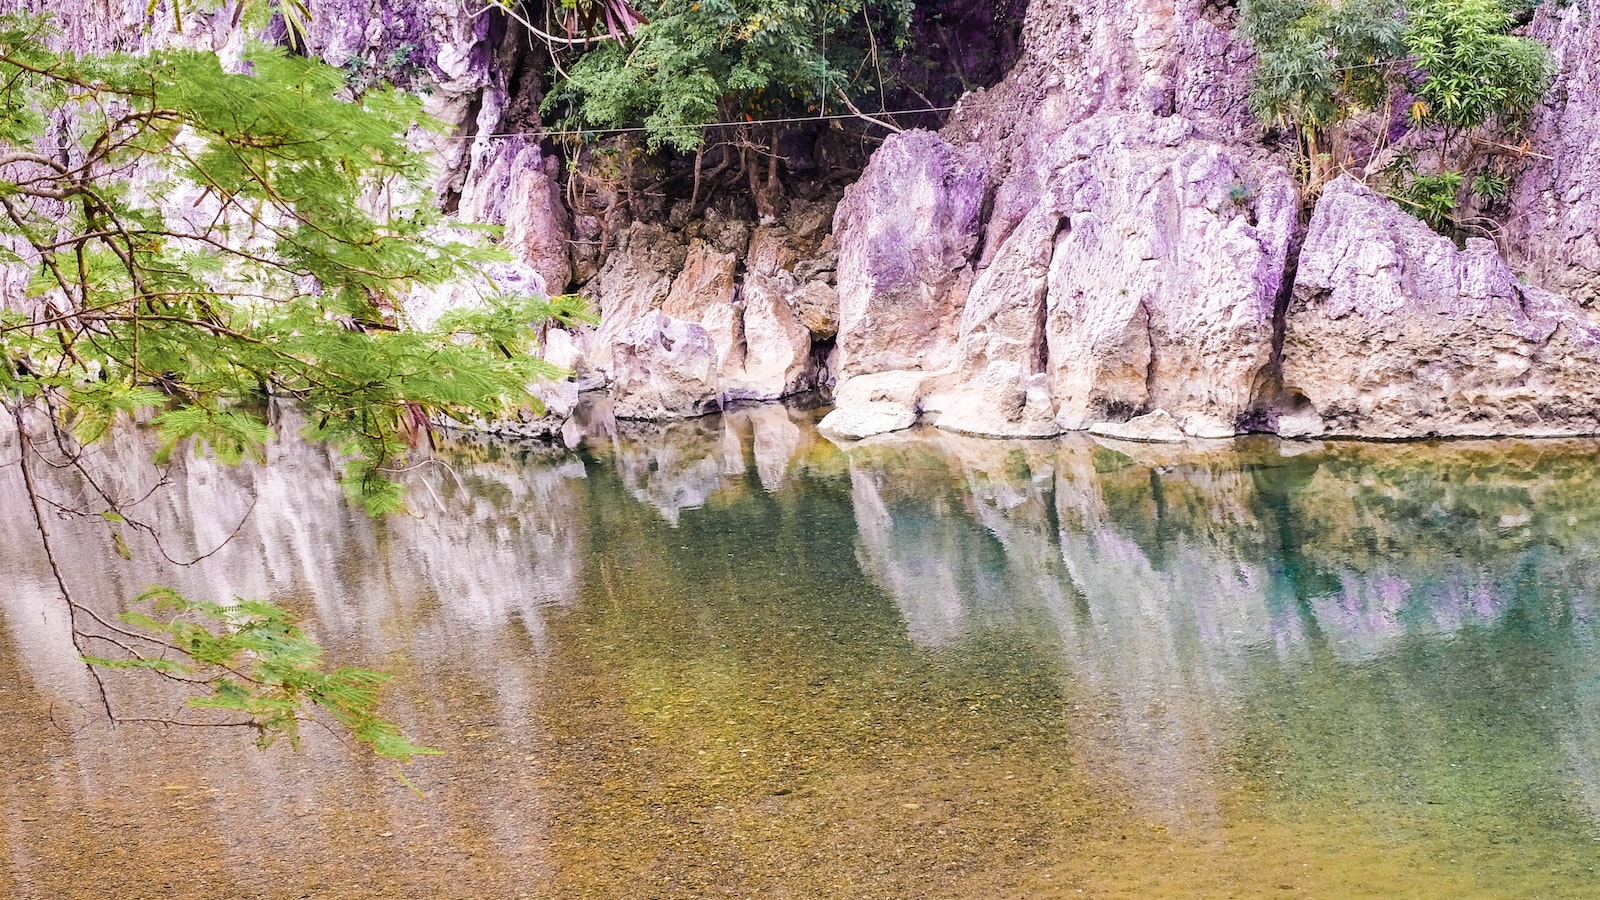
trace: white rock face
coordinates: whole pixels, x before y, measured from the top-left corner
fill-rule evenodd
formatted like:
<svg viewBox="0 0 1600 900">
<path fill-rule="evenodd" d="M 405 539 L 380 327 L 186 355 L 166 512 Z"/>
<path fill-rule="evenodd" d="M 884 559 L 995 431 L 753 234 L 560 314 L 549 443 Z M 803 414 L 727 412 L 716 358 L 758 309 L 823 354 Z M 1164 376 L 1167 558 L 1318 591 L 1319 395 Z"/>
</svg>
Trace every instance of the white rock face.
<svg viewBox="0 0 1600 900">
<path fill-rule="evenodd" d="M 685 264 L 688 249 L 675 235 L 660 226 L 634 223 L 619 237 L 617 246 L 586 290 L 596 301 L 600 314 L 600 324 L 588 342 L 587 365 L 602 371 L 612 371 L 612 348 L 623 332 L 661 308 L 670 293 L 674 280 Z"/>
<path fill-rule="evenodd" d="M 1488 240 L 1469 240 L 1461 250 L 1391 202 L 1352 180 L 1342 178 L 1325 188 L 1311 221 L 1285 326 L 1283 387 L 1303 405 L 1279 425 L 1296 435 L 1428 436 L 1550 435 L 1600 432 L 1600 333 L 1575 302 L 1519 282 Z"/>
<path fill-rule="evenodd" d="M 915 369 L 938 373 L 945 411 L 936 424 L 950 430 L 994 436 L 1043 436 L 1165 408 L 1191 435 L 1233 434 L 1252 412 L 1273 360 L 1274 311 L 1296 222 L 1297 199 L 1292 181 L 1279 165 L 1198 136 L 1184 118 L 1108 113 L 1067 129 L 1032 161 L 1032 206 L 1008 232 L 992 229 L 975 277 L 951 275 L 952 249 L 970 246 L 924 223 L 930 213 L 902 205 L 877 213 L 862 203 L 894 203 L 869 186 L 889 176 L 939 200 L 922 205 L 952 207 L 972 188 L 949 145 L 924 137 L 887 144 L 874 161 L 887 160 L 884 171 L 863 176 L 869 190 L 845 196 L 839 214 L 842 369 L 846 376 Z M 945 336 L 950 315 L 959 315 L 953 344 Z"/>
<path fill-rule="evenodd" d="M 704 309 L 718 304 L 733 303 L 735 296 L 738 258 L 732 253 L 719 251 L 706 241 L 696 239 L 690 243 L 680 271 L 672 283 L 661 309 L 669 315 L 680 318 L 696 318 Z"/>
<path fill-rule="evenodd" d="M 1600 141 L 1600 19 L 1575 4 L 1543 4 L 1537 9 L 1528 34 L 1549 44 L 1556 76 L 1543 104 L 1530 115 L 1525 132 L 1533 153 L 1517 162 L 1518 176 L 1510 203 L 1512 213 L 1503 217 L 1512 260 L 1526 279 L 1542 287 L 1567 294 L 1591 309 L 1600 296 Z"/>
<path fill-rule="evenodd" d="M 956 290 L 978 239 L 987 168 L 976 147 L 960 151 L 940 136 L 923 130 L 892 135 L 874 155 L 862 178 L 848 189 L 836 212 L 834 226 L 839 248 L 838 266 L 840 375 L 847 376 L 898 369 L 936 370 L 952 362 L 962 291 Z"/>
<path fill-rule="evenodd" d="M 557 159 L 543 156 L 537 144 L 520 137 L 514 140 L 521 146 L 496 148 L 496 152 L 475 161 L 468 192 L 463 198 L 459 217 L 466 221 L 504 224 L 501 246 L 539 273 L 551 293 L 563 293 L 572 275 L 568 245 L 572 232 L 571 220 L 552 172 L 558 172 Z"/>
<path fill-rule="evenodd" d="M 815 338 L 826 339 L 834 338 L 838 334 L 839 296 L 836 286 L 825 281 L 816 280 L 797 286 L 786 298 L 796 316 Z"/>
<path fill-rule="evenodd" d="M 826 270 L 810 273 L 804 282 L 795 272 L 805 238 L 782 226 L 758 227 L 745 252 L 746 273 L 739 275 L 739 255 L 721 246 L 727 242 L 696 238 L 685 247 L 673 235 L 654 225 L 632 225 L 591 286 L 602 307 L 602 323 L 590 347 L 660 314 L 700 326 L 711 341 L 715 363 L 713 380 L 718 406 L 738 400 L 774 400 L 817 388 L 827 375 L 825 363 L 813 357 L 813 330 L 795 310 L 803 309 L 822 327 L 833 323 L 826 305 L 833 288 L 825 282 Z M 612 390 L 623 410 L 650 409 L 652 400 L 630 401 L 630 392 L 662 393 L 648 383 L 650 374 L 636 369 L 625 376 L 614 362 L 607 363 L 614 379 Z M 587 364 L 599 367 L 604 356 L 592 348 Z"/>
<path fill-rule="evenodd" d="M 1151 120 L 1132 117 L 1100 117 L 1064 134 L 1053 155 L 1061 166 L 1052 176 L 1058 221 L 1048 279 L 1045 329 L 1052 389 L 1062 427 L 1076 430 L 1101 419 L 1114 421 L 1158 407 L 1167 410 L 1191 433 L 1232 433 L 1247 414 L 1270 365 L 1274 307 L 1295 223 L 1296 197 L 1292 182 L 1280 168 L 1252 160 L 1247 153 L 1195 137 L 1180 119 Z"/>
<path fill-rule="evenodd" d="M 781 288 L 758 276 L 746 277 L 744 288 L 743 333 L 744 342 L 742 358 L 737 369 L 726 373 L 721 390 L 728 400 L 775 400 L 815 387 L 816 374 L 811 364 L 811 333 L 799 320 L 787 302 Z"/>
<path fill-rule="evenodd" d="M 706 330 L 697 323 L 687 322 L 656 312 L 640 318 L 622 332 L 612 345 L 614 410 L 616 417 L 624 419 L 660 419 L 699 416 L 717 408 L 716 350 Z"/>
</svg>

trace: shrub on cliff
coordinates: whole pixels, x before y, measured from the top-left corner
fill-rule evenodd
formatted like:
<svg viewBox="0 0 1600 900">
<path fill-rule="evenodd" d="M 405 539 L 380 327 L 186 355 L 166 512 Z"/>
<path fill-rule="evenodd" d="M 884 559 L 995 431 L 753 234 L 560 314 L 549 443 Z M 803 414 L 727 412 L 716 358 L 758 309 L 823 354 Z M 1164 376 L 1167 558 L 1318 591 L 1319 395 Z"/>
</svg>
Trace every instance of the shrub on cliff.
<svg viewBox="0 0 1600 900">
<path fill-rule="evenodd" d="M 1293 132 L 1299 149 L 1299 175 L 1308 197 L 1335 174 L 1354 169 L 1361 173 L 1368 161 L 1382 157 L 1393 135 L 1408 128 L 1429 129 L 1407 154 L 1390 165 L 1398 199 L 1437 228 L 1448 231 L 1458 226 L 1457 212 L 1471 192 L 1490 200 L 1503 191 L 1505 171 L 1483 169 L 1485 160 L 1519 153 L 1523 150 L 1483 136 L 1482 131 L 1493 127 L 1511 128 L 1546 95 L 1552 74 L 1548 50 L 1536 40 L 1511 35 L 1516 18 L 1497 0 L 1395 0 L 1246 0 L 1239 30 L 1259 51 L 1249 106 L 1264 123 Z M 1362 114 L 1375 114 L 1374 140 L 1360 149 L 1365 159 L 1356 161 L 1346 125 Z M 1432 139 L 1428 159 L 1419 161 L 1414 150 Z"/>
<path fill-rule="evenodd" d="M 1321 0 L 1245 0 L 1239 31 L 1256 48 L 1259 56 L 1249 99 L 1250 108 L 1263 123 L 1291 130 L 1299 142 L 1302 183 L 1313 189 L 1327 181 L 1346 151 L 1344 123 L 1362 111 L 1383 107 L 1394 91 L 1396 68 L 1404 51 L 1405 11 L 1400 0 L 1348 0 L 1337 5 Z"/>
<path fill-rule="evenodd" d="M 882 90 L 884 63 L 879 51 L 905 39 L 912 11 L 912 0 L 846 0 L 823 2 L 776 2 L 772 0 L 665 0 L 632 34 L 579 51 L 545 102 L 546 111 L 564 107 L 566 128 L 606 128 L 643 125 L 651 150 L 666 144 L 689 153 L 702 145 L 702 126 L 712 122 L 813 113 L 827 107 L 843 112 L 864 95 Z"/>
</svg>

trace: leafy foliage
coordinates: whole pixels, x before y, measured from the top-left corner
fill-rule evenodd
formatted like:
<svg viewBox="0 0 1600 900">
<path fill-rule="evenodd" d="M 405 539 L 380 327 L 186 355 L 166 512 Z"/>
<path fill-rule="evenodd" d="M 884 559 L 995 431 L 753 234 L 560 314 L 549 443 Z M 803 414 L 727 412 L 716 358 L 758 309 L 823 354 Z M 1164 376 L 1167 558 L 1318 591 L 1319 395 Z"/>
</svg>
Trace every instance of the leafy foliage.
<svg viewBox="0 0 1600 900">
<path fill-rule="evenodd" d="M 275 604 L 239 598 L 229 605 L 190 599 L 164 587 L 146 592 L 137 600 L 151 603 L 160 618 L 133 612 L 123 614 L 123 621 L 149 635 L 157 635 L 182 658 L 136 656 L 128 658 L 88 658 L 90 663 L 109 669 L 141 669 L 208 684 L 212 694 L 187 701 L 192 708 L 240 713 L 258 735 L 258 745 L 265 749 L 282 736 L 298 748 L 301 724 L 308 708 L 321 709 L 346 728 L 354 740 L 369 745 L 377 755 L 402 761 L 439 751 L 414 744 L 378 714 L 379 689 L 390 677 L 379 672 L 351 667 L 324 668 L 322 648 L 305 635 L 294 616 Z"/>
<path fill-rule="evenodd" d="M 1416 66 L 1426 74 L 1416 91 L 1421 104 L 1413 108 L 1422 122 L 1440 122 L 1453 128 L 1470 129 L 1498 117 L 1516 117 L 1528 112 L 1544 98 L 1553 73 L 1547 48 L 1535 40 L 1509 35 L 1514 18 L 1498 0 L 1412 0 L 1412 17 L 1405 36 L 1406 50 L 1414 56 Z"/>
<path fill-rule="evenodd" d="M 332 443 L 352 459 L 349 486 L 378 511 L 394 506 L 384 469 L 403 459 L 418 416 L 486 417 L 531 400 L 528 384 L 560 371 L 520 351 L 543 321 L 579 322 L 589 315 L 577 298 L 493 297 L 483 311 L 455 315 L 444 332 L 402 328 L 401 299 L 410 288 L 465 278 L 502 256 L 492 248 L 450 236 L 436 210 L 420 201 L 425 162 L 404 143 L 411 123 L 425 120 L 415 102 L 388 89 L 368 92 L 359 106 L 337 99 L 344 82 L 338 69 L 264 50 L 250 54 L 247 73 L 225 73 L 214 54 L 184 51 L 85 59 L 46 51 L 38 22 L 11 18 L 0 25 L 0 143 L 0 233 L 20 240 L 12 259 L 34 270 L 26 301 L 0 325 L 0 392 L 19 401 L 42 401 L 71 422 L 77 438 L 93 440 L 120 414 L 150 414 L 169 449 L 187 439 L 230 460 L 258 451 L 268 435 L 252 402 L 266 395 L 294 397 L 311 410 L 315 437 Z M 49 136 L 70 140 L 67 162 L 31 149 Z M 65 112 L 65 126 L 48 125 L 42 110 Z"/>
<path fill-rule="evenodd" d="M 392 477 L 431 420 L 491 417 L 535 401 L 530 382 L 565 373 L 528 353 L 544 325 L 594 321 L 581 299 L 505 295 L 483 277 L 484 265 L 505 258 L 500 251 L 450 227 L 429 202 L 427 162 L 406 144 L 412 127 L 433 128 L 415 100 L 378 86 L 347 102 L 346 72 L 277 51 L 256 48 L 237 72 L 225 71 L 215 54 L 179 50 L 86 57 L 50 50 L 44 19 L 0 15 L 0 265 L 27 284 L 0 309 L 0 402 L 25 434 L 22 468 L 40 534 L 79 638 L 81 618 L 90 618 L 130 654 L 124 659 L 92 658 L 95 665 L 191 675 L 213 691 L 199 706 L 241 712 L 267 743 L 280 733 L 295 741 L 304 708 L 321 708 L 381 754 L 403 758 L 422 751 L 374 713 L 381 676 L 358 669 L 323 669 L 320 653 L 283 609 L 250 600 L 222 607 L 159 591 L 146 596 L 176 619 L 131 619 L 144 633 L 116 628 L 75 600 L 56 560 L 31 469 L 37 462 L 83 467 L 83 448 L 102 438 L 119 418 L 140 421 L 160 433 L 159 462 L 185 444 L 229 462 L 260 455 L 272 435 L 265 398 L 292 398 L 308 413 L 308 437 L 329 443 L 346 457 L 345 489 L 372 514 L 403 509 L 405 492 Z M 406 292 L 434 285 L 470 292 L 475 281 L 484 300 L 425 331 L 409 327 L 401 310 Z M 47 413 L 49 455 L 20 427 L 33 411 Z M 101 491 L 113 529 L 131 520 Z M 153 641 L 177 656 L 138 653 Z M 298 4 L 285 0 L 273 6 L 287 16 Z M 116 551 L 130 553 L 118 530 Z"/>
<path fill-rule="evenodd" d="M 565 77 L 544 101 L 545 112 L 566 107 L 565 128 L 576 129 L 644 126 L 650 150 L 668 145 L 689 153 L 701 146 L 701 125 L 740 118 L 811 112 L 878 89 L 877 47 L 904 39 L 913 7 L 909 0 L 665 0 L 628 40 L 604 42 L 583 52 L 565 69 Z"/>
<path fill-rule="evenodd" d="M 1460 172 L 1445 171 L 1432 175 L 1414 174 L 1403 188 L 1400 198 L 1401 203 L 1436 230 L 1445 230 L 1450 224 L 1456 205 L 1456 196 L 1464 177 Z"/>
<path fill-rule="evenodd" d="M 1344 138 L 1345 122 L 1367 112 L 1379 113 L 1380 144 L 1389 136 L 1394 99 L 1410 94 L 1409 125 L 1421 128 L 1441 127 L 1435 171 L 1418 173 L 1414 160 L 1404 159 L 1390 170 L 1399 172 L 1398 199 L 1441 232 L 1451 232 L 1467 189 L 1490 201 L 1509 191 L 1503 172 L 1484 172 L 1468 177 L 1489 146 L 1474 139 L 1473 130 L 1491 124 L 1510 124 L 1538 104 L 1549 88 L 1552 73 L 1548 50 L 1537 41 L 1510 35 L 1515 16 L 1497 0 L 1245 0 L 1240 30 L 1260 54 L 1248 102 L 1262 123 L 1288 128 L 1299 137 L 1301 181 L 1309 196 L 1350 161 Z"/>
<path fill-rule="evenodd" d="M 1353 0 L 1335 5 L 1315 0 L 1245 0 L 1240 29 L 1260 54 L 1248 104 L 1261 120 L 1302 130 L 1326 128 L 1361 110 L 1374 108 L 1385 99 L 1393 65 L 1403 51 L 1404 9 L 1397 0 Z"/>
</svg>

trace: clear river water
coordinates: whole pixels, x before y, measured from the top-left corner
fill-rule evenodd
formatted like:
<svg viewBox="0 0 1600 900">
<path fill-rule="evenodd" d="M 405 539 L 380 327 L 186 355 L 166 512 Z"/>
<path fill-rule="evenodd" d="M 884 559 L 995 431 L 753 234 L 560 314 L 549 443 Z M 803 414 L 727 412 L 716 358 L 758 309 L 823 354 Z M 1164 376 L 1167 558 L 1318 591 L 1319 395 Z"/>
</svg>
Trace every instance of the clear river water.
<svg viewBox="0 0 1600 900">
<path fill-rule="evenodd" d="M 230 468 L 186 457 L 141 505 L 173 557 L 222 548 L 195 567 L 174 567 L 136 533 L 122 561 L 102 520 L 52 518 L 73 589 L 109 613 L 152 583 L 215 599 L 262 596 L 293 608 L 337 658 L 394 672 L 385 710 L 419 741 L 445 751 L 404 769 L 349 751 L 331 732 L 309 728 L 303 748 L 259 749 L 239 730 L 109 724 L 74 650 L 21 493 L 14 437 L 0 447 L 0 895 L 18 897 L 884 897 L 1596 897 L 1600 879 L 1600 442 L 1302 443 L 1255 439 L 1174 447 L 1067 439 L 1008 443 L 918 430 L 841 449 L 815 435 L 815 413 L 767 406 L 671 425 L 595 422 L 575 450 L 462 443 L 411 473 L 413 516 L 374 521 L 345 505 L 323 449 L 276 444 L 267 463 Z M 133 675 L 111 676 L 111 702 L 124 715 L 180 715 L 177 698 Z M 103 477 L 129 497 L 155 486 L 132 436 L 106 449 Z M 52 477 L 45 491 L 64 505 L 90 505 L 82 485 Z"/>
</svg>

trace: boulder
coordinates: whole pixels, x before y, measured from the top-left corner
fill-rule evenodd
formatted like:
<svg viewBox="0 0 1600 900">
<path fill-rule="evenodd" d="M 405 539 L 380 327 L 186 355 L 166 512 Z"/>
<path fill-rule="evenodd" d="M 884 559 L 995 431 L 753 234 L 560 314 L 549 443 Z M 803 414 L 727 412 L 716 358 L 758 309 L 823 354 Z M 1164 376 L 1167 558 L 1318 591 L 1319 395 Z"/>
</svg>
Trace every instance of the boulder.
<svg viewBox="0 0 1600 900">
<path fill-rule="evenodd" d="M 786 293 L 786 298 L 797 319 L 808 329 L 814 339 L 823 340 L 833 339 L 837 336 L 839 324 L 839 294 L 835 286 L 823 280 L 814 280 L 798 286 Z"/>
<path fill-rule="evenodd" d="M 1178 443 L 1186 440 L 1186 434 L 1175 418 L 1164 410 L 1158 409 L 1152 412 L 1131 418 L 1125 422 L 1103 422 L 1092 425 L 1087 429 L 1093 435 L 1129 441 L 1148 443 Z"/>
<path fill-rule="evenodd" d="M 913 371 L 892 371 L 851 377 L 839 384 L 835 399 L 835 407 L 818 424 L 818 431 L 832 440 L 854 440 L 908 428 L 917 422 L 926 374 Z"/>
<path fill-rule="evenodd" d="M 620 419 L 663 419 L 699 416 L 715 410 L 718 405 L 716 352 L 711 338 L 700 324 L 675 319 L 658 311 L 645 315 L 623 330 L 612 345 L 614 415 Z"/>
<path fill-rule="evenodd" d="M 792 272 L 801 257 L 802 248 L 797 247 L 797 239 L 787 228 L 777 225 L 764 225 L 756 228 L 751 238 L 744 265 L 748 272 L 764 276 L 772 276 L 785 271 Z"/>
<path fill-rule="evenodd" d="M 1048 378 L 1042 373 L 1026 374 L 1020 365 L 998 360 L 992 363 L 979 377 L 963 385 L 946 402 L 935 424 L 939 429 L 965 434 L 993 437 L 1048 437 L 1060 433 L 1049 391 Z"/>
<path fill-rule="evenodd" d="M 1519 282 L 1490 241 L 1473 239 L 1460 249 L 1390 201 L 1350 178 L 1341 178 L 1324 188 L 1310 223 L 1285 324 L 1282 371 L 1284 389 L 1292 404 L 1278 426 L 1293 436 L 1336 435 L 1387 437 L 1587 434 L 1600 432 L 1600 332 L 1574 301 Z"/>
<path fill-rule="evenodd" d="M 742 357 L 735 369 L 724 369 L 723 394 L 727 400 L 773 400 L 815 388 L 818 376 L 812 364 L 810 332 L 796 317 L 785 299 L 785 284 L 778 280 L 748 274 L 744 282 L 743 336 Z"/>
<path fill-rule="evenodd" d="M 835 214 L 834 235 L 838 245 L 840 375 L 856 375 L 902 369 L 936 370 L 951 362 L 964 292 L 959 289 L 980 232 L 987 168 L 978 147 L 958 149 L 936 133 L 914 130 L 892 135 L 876 153 L 861 178 L 845 192 Z"/>
<path fill-rule="evenodd" d="M 589 363 L 603 370 L 612 369 L 611 350 L 623 331 L 662 305 L 668 297 L 675 279 L 684 268 L 688 248 L 677 235 L 658 225 L 635 222 L 622 232 L 605 263 L 585 290 L 598 304 L 601 322 L 590 340 Z"/>
</svg>

